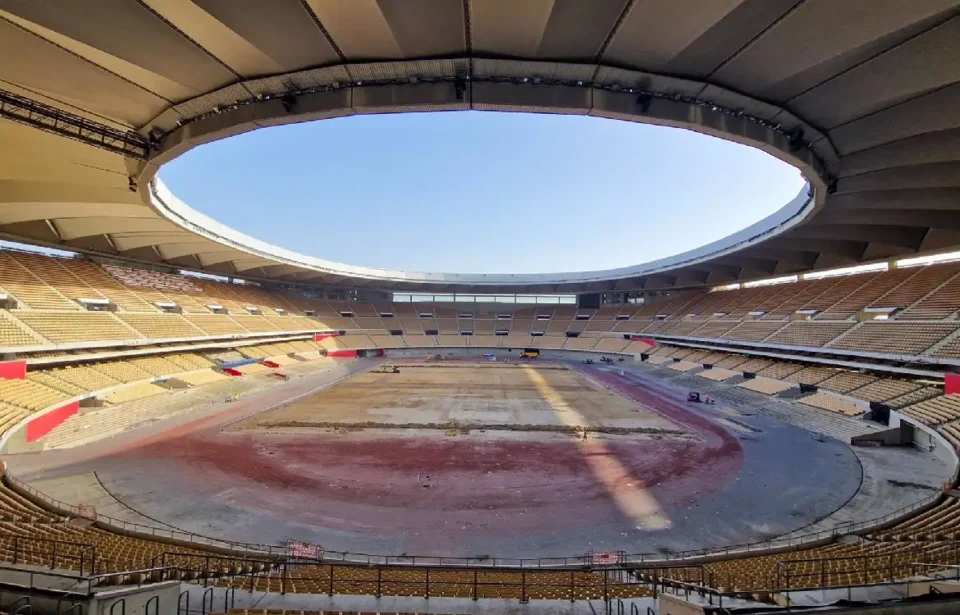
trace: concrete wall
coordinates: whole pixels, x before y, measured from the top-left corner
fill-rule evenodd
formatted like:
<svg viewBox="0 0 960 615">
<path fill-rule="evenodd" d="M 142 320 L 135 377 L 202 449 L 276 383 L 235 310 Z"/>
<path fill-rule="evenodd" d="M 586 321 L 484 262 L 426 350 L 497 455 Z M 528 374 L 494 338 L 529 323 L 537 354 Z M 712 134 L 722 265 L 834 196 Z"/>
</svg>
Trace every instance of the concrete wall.
<svg viewBox="0 0 960 615">
<path fill-rule="evenodd" d="M 422 358 L 426 356 L 439 354 L 455 358 L 472 358 L 483 359 L 485 354 L 492 353 L 496 356 L 498 361 L 504 359 L 518 359 L 522 349 L 514 349 L 498 347 L 426 347 L 420 348 L 386 349 L 384 354 L 388 358 Z M 598 363 L 601 356 L 622 357 L 627 361 L 639 360 L 639 355 L 633 355 L 618 353 L 601 353 L 590 351 L 581 351 L 540 349 L 541 358 L 549 360 L 574 361 L 582 361 L 589 358 Z"/>
<path fill-rule="evenodd" d="M 168 581 L 141 587 L 130 587 L 99 593 L 90 601 L 89 608 L 86 615 L 177 615 L 178 600 L 180 592 L 180 583 L 176 581 Z M 148 611 L 148 604 L 154 597 L 158 597 L 158 603 L 150 603 Z"/>
</svg>

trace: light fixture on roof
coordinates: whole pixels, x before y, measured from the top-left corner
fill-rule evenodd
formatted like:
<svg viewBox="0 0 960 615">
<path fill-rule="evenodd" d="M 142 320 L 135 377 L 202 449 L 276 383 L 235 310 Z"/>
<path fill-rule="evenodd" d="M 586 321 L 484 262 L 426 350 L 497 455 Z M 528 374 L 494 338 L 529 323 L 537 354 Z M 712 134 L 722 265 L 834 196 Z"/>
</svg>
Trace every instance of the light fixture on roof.
<svg viewBox="0 0 960 615">
<path fill-rule="evenodd" d="M 636 104 L 640 113 L 648 114 L 653 97 L 648 93 L 643 93 L 638 95 L 636 99 Z"/>
</svg>

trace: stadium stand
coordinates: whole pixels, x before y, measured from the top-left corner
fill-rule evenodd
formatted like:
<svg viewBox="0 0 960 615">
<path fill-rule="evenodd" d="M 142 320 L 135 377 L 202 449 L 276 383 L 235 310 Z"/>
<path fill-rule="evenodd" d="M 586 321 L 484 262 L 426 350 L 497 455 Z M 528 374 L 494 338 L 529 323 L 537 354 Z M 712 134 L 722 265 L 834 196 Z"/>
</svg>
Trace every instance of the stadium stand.
<svg viewBox="0 0 960 615">
<path fill-rule="evenodd" d="M 50 311 L 19 311 L 17 317 L 32 329 L 53 343 L 60 343 L 125 340 L 143 338 L 139 333 L 123 324 L 116 316 L 108 312 Z"/>
<path fill-rule="evenodd" d="M 737 385 L 738 387 L 770 395 L 775 395 L 784 391 L 792 387 L 792 383 L 766 378 L 759 377 L 747 380 Z"/>
<path fill-rule="evenodd" d="M 960 419 L 960 394 L 950 394 L 929 399 L 900 410 L 903 414 L 924 424 L 934 426 Z"/>
<path fill-rule="evenodd" d="M 758 371 L 756 375 L 777 380 L 781 380 L 803 369 L 803 365 L 786 361 L 777 361 Z"/>
<path fill-rule="evenodd" d="M 697 375 L 710 380 L 719 382 L 740 375 L 736 372 L 719 368 L 714 368 L 708 370 L 700 371 Z"/>
<path fill-rule="evenodd" d="M 856 416 L 862 414 L 866 410 L 853 403 L 826 393 L 818 392 L 811 395 L 798 399 L 800 403 L 813 407 L 849 416 Z"/>
<path fill-rule="evenodd" d="M 955 323 L 915 323 L 865 322 L 837 341 L 826 345 L 831 348 L 861 351 L 881 352 L 904 355 L 917 355 L 929 348 L 938 341 L 955 332 L 959 326 Z"/>
<path fill-rule="evenodd" d="M 196 315 L 189 315 L 185 317 L 186 320 L 197 327 L 206 335 L 230 335 L 248 333 L 250 332 L 228 315 L 198 314 Z"/>
<path fill-rule="evenodd" d="M 144 337 L 157 339 L 164 338 L 178 338 L 201 337 L 205 333 L 178 314 L 130 314 L 118 314 L 121 320 L 141 333 Z"/>
<path fill-rule="evenodd" d="M 840 319 L 856 315 L 860 310 L 871 305 L 878 299 L 901 284 L 916 273 L 916 269 L 896 269 L 872 276 L 848 295 L 822 311 L 824 315 L 834 319 Z"/>
<path fill-rule="evenodd" d="M 43 343 L 43 340 L 29 333 L 12 321 L 2 312 L 0 312 L 0 346 L 10 347 L 39 345 Z"/>
<path fill-rule="evenodd" d="M 788 345 L 817 347 L 822 346 L 852 328 L 854 323 L 847 323 L 798 321 L 791 323 L 764 341 L 768 343 Z"/>
<path fill-rule="evenodd" d="M 871 374 L 862 372 L 839 370 L 834 370 L 833 375 L 819 383 L 818 386 L 838 393 L 847 393 L 876 381 L 877 377 Z"/>
<path fill-rule="evenodd" d="M 898 315 L 898 319 L 933 320 L 939 320 L 948 318 L 955 315 L 960 305 L 960 266 L 952 265 L 950 270 L 954 271 L 954 276 L 942 285 L 932 290 L 924 297 L 912 305 L 907 307 Z"/>
<path fill-rule="evenodd" d="M 904 395 L 886 400 L 885 404 L 895 409 L 899 409 L 939 396 L 943 394 L 943 389 L 937 386 L 922 386 L 922 387 Z"/>
<path fill-rule="evenodd" d="M 949 341 L 938 348 L 936 348 L 932 354 L 934 357 L 951 358 L 960 358 L 960 336 Z"/>
<path fill-rule="evenodd" d="M 167 392 L 167 389 L 152 383 L 140 383 L 114 391 L 108 394 L 103 398 L 105 402 L 112 405 L 116 405 L 128 402 L 152 397 L 162 395 Z"/>
</svg>

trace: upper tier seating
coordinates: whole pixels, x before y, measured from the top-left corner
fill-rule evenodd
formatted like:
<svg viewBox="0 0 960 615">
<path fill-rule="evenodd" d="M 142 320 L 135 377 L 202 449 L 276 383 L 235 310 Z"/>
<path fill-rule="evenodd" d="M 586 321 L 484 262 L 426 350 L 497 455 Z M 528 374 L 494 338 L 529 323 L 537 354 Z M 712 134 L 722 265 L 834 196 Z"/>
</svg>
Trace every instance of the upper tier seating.
<svg viewBox="0 0 960 615">
<path fill-rule="evenodd" d="M 722 336 L 740 324 L 739 321 L 725 320 L 720 320 L 716 321 L 708 321 L 690 334 L 691 337 L 713 338 L 717 338 Z"/>
<path fill-rule="evenodd" d="M 201 337 L 206 334 L 179 314 L 134 314 L 118 314 L 119 318 L 148 338 L 178 338 Z"/>
<path fill-rule="evenodd" d="M 69 261 L 69 267 L 73 273 L 91 287 L 97 290 L 99 294 L 106 297 L 125 312 L 139 312 L 154 313 L 159 310 L 136 292 L 125 286 L 99 266 L 91 262 L 79 259 Z"/>
<path fill-rule="evenodd" d="M 904 282 L 916 273 L 917 269 L 897 269 L 874 275 L 864 284 L 850 294 L 824 310 L 824 317 L 838 319 L 852 316 L 864 308 L 873 305 L 875 301 Z"/>
<path fill-rule="evenodd" d="M 947 264 L 945 265 L 930 265 L 902 270 L 915 273 L 904 282 L 871 303 L 868 307 L 891 307 L 901 309 L 911 306 L 933 290 L 946 282 L 956 274 L 958 270 L 957 264 Z"/>
<path fill-rule="evenodd" d="M 952 278 L 927 296 L 905 309 L 898 315 L 898 319 L 912 319 L 929 320 L 944 319 L 956 313 L 960 307 L 960 265 L 954 264 L 950 269 L 955 273 Z"/>
<path fill-rule="evenodd" d="M 32 329 L 54 343 L 125 340 L 142 338 L 143 336 L 126 326 L 113 314 L 106 312 L 73 311 L 61 312 L 18 311 L 16 316 Z"/>
<path fill-rule="evenodd" d="M 960 323 L 954 319 L 960 292 L 960 264 L 952 263 L 715 292 L 676 292 L 642 305 L 604 305 L 597 309 L 582 309 L 572 305 L 518 307 L 486 305 L 425 304 L 326 300 L 307 297 L 290 290 L 276 291 L 250 283 L 237 283 L 111 264 L 101 265 L 82 258 L 59 258 L 10 250 L 0 252 L 0 292 L 10 293 L 20 306 L 0 315 L 0 347 L 217 336 L 304 331 L 363 331 L 385 347 L 399 348 L 402 340 L 391 338 L 391 329 L 412 337 L 435 331 L 446 337 L 469 331 L 478 336 L 508 333 L 507 339 L 497 339 L 497 346 L 583 349 L 614 353 L 637 349 L 618 335 L 642 333 L 712 339 L 748 345 L 756 343 L 860 351 L 952 358 L 960 357 L 960 337 L 951 339 Z M 851 316 L 868 307 L 894 308 L 887 321 L 858 323 Z M 86 312 L 78 299 L 110 300 L 115 314 Z M 569 332 L 586 332 L 598 342 L 568 341 L 562 336 Z M 443 338 L 441 345 L 474 346 L 481 340 Z M 804 321 L 794 320 L 797 310 L 810 310 Z M 547 336 L 520 342 L 533 332 L 546 332 Z M 213 314 L 218 304 L 230 314 Z M 159 312 L 183 310 L 183 315 Z"/>
<path fill-rule="evenodd" d="M 940 340 L 956 331 L 958 325 L 954 323 L 899 323 L 870 321 L 863 323 L 859 327 L 838 340 L 828 344 L 828 348 L 905 355 L 916 355 L 926 350 Z"/>
<path fill-rule="evenodd" d="M 0 287 L 5 292 L 12 295 L 27 307 L 34 309 L 79 310 L 81 306 L 73 299 L 66 297 L 17 261 L 13 256 L 15 252 L 0 251 Z"/>
<path fill-rule="evenodd" d="M 797 321 L 789 324 L 765 341 L 766 343 L 799 346 L 819 347 L 824 345 L 853 327 L 854 323 L 840 322 L 827 322 Z"/>
<path fill-rule="evenodd" d="M 227 315 L 213 314 L 192 314 L 185 316 L 185 319 L 202 331 L 206 335 L 228 335 L 249 333 L 249 331 L 236 322 L 234 319 Z"/>
<path fill-rule="evenodd" d="M 135 269 L 117 265 L 105 264 L 101 267 L 113 276 L 123 284 L 132 287 L 144 287 L 151 288 L 161 291 L 174 291 L 178 292 L 199 294 L 203 291 L 189 277 L 142 269 Z"/>
</svg>

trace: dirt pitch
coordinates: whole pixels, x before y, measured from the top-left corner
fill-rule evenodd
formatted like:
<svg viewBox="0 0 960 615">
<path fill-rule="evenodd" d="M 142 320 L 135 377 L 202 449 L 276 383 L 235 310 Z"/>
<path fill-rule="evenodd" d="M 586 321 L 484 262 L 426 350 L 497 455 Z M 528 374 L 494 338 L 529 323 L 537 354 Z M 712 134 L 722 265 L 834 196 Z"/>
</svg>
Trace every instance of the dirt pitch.
<svg viewBox="0 0 960 615">
<path fill-rule="evenodd" d="M 677 425 L 633 401 L 562 365 L 548 364 L 457 364 L 448 365 L 426 364 L 400 364 L 400 373 L 364 373 L 288 405 L 253 416 L 239 425 L 239 429 L 360 427 L 461 428 L 491 428 L 548 431 L 569 431 L 585 427 L 592 430 L 625 433 L 682 431 Z"/>
</svg>

